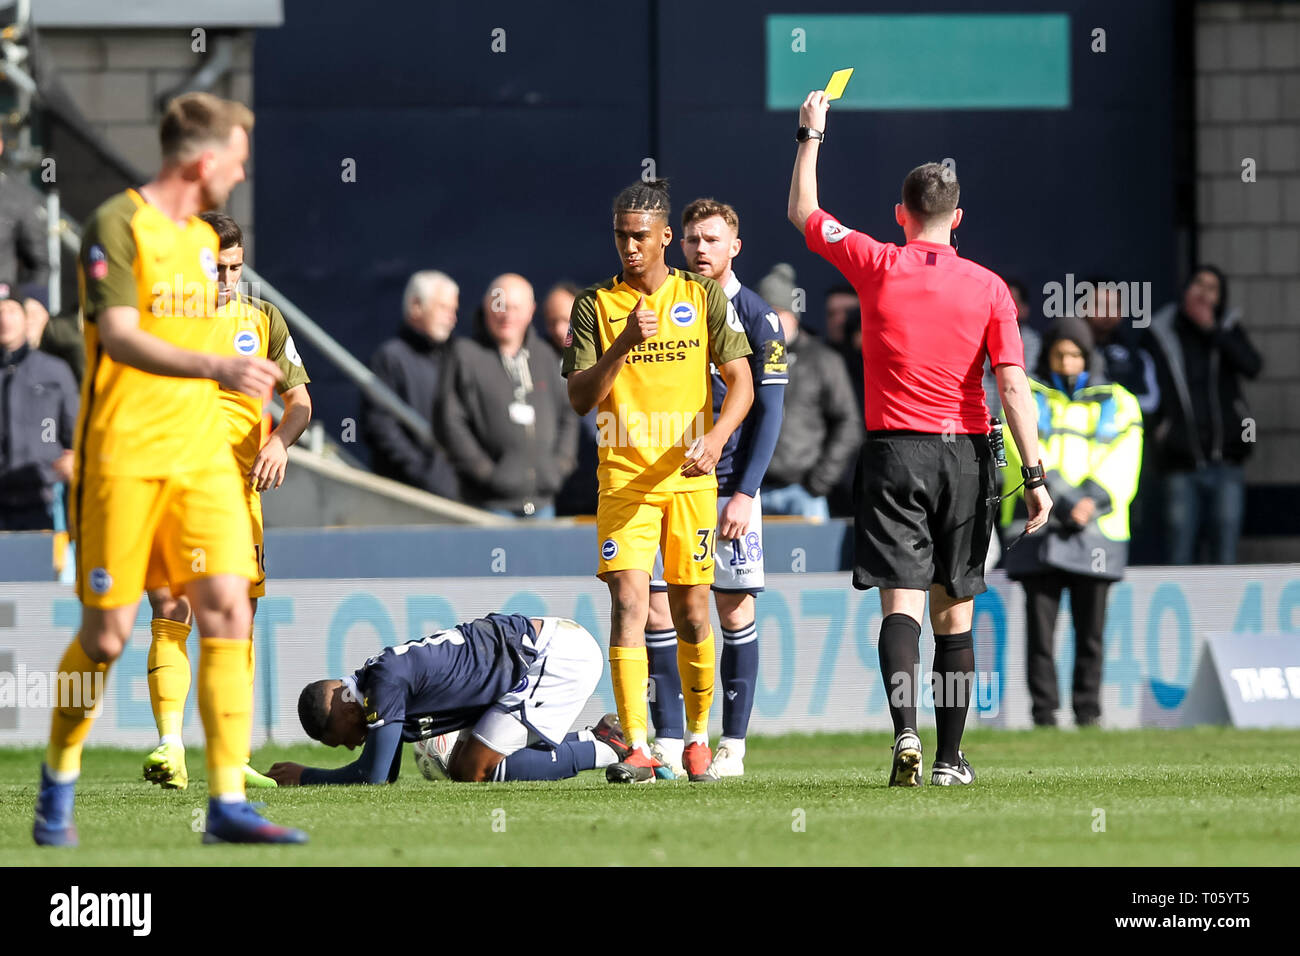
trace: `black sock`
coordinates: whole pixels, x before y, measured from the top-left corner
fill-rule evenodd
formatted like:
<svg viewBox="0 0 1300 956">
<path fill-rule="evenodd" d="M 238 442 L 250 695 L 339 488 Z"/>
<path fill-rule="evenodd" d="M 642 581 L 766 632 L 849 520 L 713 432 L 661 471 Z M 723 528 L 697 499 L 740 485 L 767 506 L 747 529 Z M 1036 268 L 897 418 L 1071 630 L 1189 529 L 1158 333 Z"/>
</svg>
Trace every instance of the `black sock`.
<svg viewBox="0 0 1300 956">
<path fill-rule="evenodd" d="M 954 634 L 935 636 L 936 645 L 931 680 L 934 694 L 938 744 L 935 759 L 953 765 L 957 764 L 960 745 L 970 701 L 974 691 L 974 657 L 972 633 L 968 631 Z"/>
<path fill-rule="evenodd" d="M 881 670 L 896 737 L 905 728 L 917 729 L 917 692 L 916 681 L 920 664 L 919 640 L 921 631 L 920 623 L 905 614 L 892 613 L 882 620 L 878 649 Z"/>
</svg>

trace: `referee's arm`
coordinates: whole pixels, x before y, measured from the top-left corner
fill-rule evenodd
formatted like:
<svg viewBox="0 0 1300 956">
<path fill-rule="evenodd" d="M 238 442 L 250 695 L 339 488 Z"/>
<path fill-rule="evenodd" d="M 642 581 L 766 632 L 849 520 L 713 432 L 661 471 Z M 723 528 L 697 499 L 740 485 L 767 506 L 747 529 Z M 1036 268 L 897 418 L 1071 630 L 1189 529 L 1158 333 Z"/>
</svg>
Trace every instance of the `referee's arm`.
<svg viewBox="0 0 1300 956">
<path fill-rule="evenodd" d="M 1036 411 L 1024 369 L 1017 365 L 1001 364 L 995 367 L 995 374 L 1006 420 L 1022 462 L 1029 464 L 1040 462 Z M 1052 500 L 1045 486 L 1025 490 L 1025 499 L 1028 515 L 1025 533 L 1033 533 L 1045 524 L 1052 507 Z"/>
<path fill-rule="evenodd" d="M 799 143 L 793 170 L 787 212 L 789 221 L 803 234 L 807 220 L 819 207 L 817 191 L 816 165 L 820 144 L 819 139 L 811 138 Z M 824 133 L 829 105 L 823 91 L 817 90 L 809 93 L 800 109 L 800 125 Z"/>
</svg>

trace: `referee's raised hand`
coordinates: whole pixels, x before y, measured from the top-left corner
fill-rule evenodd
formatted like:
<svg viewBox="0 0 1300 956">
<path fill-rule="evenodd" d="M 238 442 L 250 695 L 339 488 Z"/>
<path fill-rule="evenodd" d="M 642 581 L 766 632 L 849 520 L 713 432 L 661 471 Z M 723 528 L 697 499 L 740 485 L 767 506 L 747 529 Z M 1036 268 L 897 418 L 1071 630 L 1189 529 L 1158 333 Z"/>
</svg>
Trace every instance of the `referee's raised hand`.
<svg viewBox="0 0 1300 956">
<path fill-rule="evenodd" d="M 826 119 L 830 104 L 822 90 L 814 90 L 809 93 L 800 108 L 800 125 L 824 132 L 826 123 Z"/>
<path fill-rule="evenodd" d="M 627 324 L 620 337 L 626 336 L 631 345 L 639 344 L 652 338 L 658 334 L 658 321 L 657 312 L 648 306 L 644 293 L 636 304 L 635 310 L 627 318 Z"/>
</svg>

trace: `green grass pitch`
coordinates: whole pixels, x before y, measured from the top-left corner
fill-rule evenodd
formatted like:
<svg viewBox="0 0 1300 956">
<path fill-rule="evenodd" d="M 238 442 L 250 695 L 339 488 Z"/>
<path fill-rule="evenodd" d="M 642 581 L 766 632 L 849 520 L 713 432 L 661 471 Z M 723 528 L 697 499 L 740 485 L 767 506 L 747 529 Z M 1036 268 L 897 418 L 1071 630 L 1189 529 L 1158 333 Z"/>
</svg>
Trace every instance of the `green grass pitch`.
<svg viewBox="0 0 1300 956">
<path fill-rule="evenodd" d="M 701 786 L 683 781 L 614 787 L 597 770 L 561 783 L 467 785 L 424 781 L 407 751 L 399 784 L 387 787 L 319 787 L 257 792 L 272 820 L 308 829 L 313 841 L 306 847 L 201 846 L 197 826 L 206 803 L 201 750 L 188 752 L 192 783 L 186 792 L 163 792 L 139 779 L 142 752 L 89 748 L 79 788 L 77 819 L 83 846 L 72 851 L 35 848 L 29 838 L 40 751 L 0 749 L 0 861 L 7 865 L 570 865 L 927 865 L 1283 865 L 1300 860 L 1300 731 L 1247 731 L 1201 728 L 1171 731 L 971 731 L 964 746 L 979 776 L 973 788 L 887 789 L 890 738 L 882 734 L 833 734 L 756 738 L 750 744 L 746 778 Z M 253 757 L 259 769 L 281 759 L 328 766 L 342 764 L 344 754 L 313 746 L 266 746 Z M 933 749 L 933 731 L 922 731 L 924 745 Z"/>
</svg>

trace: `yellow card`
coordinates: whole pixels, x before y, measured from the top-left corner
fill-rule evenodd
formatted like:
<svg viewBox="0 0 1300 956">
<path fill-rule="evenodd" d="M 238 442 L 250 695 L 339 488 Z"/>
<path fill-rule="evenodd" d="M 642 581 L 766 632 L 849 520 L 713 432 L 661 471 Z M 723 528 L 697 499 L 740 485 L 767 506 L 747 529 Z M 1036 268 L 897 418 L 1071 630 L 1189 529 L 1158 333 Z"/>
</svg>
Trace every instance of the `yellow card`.
<svg viewBox="0 0 1300 956">
<path fill-rule="evenodd" d="M 849 68 L 836 71 L 833 73 L 824 90 L 825 96 L 827 100 L 834 100 L 841 97 L 853 72 L 853 68 Z"/>
</svg>

